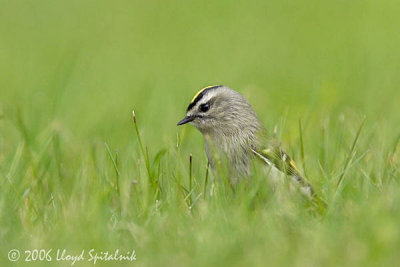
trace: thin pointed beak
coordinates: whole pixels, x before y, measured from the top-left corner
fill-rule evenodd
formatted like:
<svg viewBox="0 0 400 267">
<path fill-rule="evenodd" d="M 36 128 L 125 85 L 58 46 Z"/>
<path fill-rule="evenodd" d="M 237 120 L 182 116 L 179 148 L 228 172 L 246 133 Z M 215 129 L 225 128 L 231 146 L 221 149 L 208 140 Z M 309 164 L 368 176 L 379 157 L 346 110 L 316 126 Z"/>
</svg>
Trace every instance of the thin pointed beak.
<svg viewBox="0 0 400 267">
<path fill-rule="evenodd" d="M 182 119 L 182 120 L 178 122 L 177 126 L 185 124 L 190 122 L 193 121 L 194 117 L 192 116 L 186 116 L 186 117 Z"/>
</svg>

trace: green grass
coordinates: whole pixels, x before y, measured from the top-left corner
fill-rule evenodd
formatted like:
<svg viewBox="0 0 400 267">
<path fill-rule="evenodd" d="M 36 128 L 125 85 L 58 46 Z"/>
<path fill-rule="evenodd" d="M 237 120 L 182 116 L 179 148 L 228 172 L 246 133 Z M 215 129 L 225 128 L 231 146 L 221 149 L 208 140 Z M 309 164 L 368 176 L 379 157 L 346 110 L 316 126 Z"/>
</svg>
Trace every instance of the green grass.
<svg viewBox="0 0 400 267">
<path fill-rule="evenodd" d="M 94 247 L 97 251 L 136 250 L 137 260 L 131 265 L 144 266 L 232 265 L 237 266 L 394 266 L 399 261 L 400 237 L 400 104 L 400 37 L 398 33 L 400 5 L 394 1 L 204 1 L 44 1 L 0 1 L 0 266 L 19 266 L 23 259 L 15 263 L 6 260 L 9 249 L 66 249 L 74 255 Z M 330 208 L 320 215 L 299 194 L 290 194 L 286 183 L 272 191 L 267 178 L 257 172 L 252 179 L 244 181 L 233 191 L 227 182 L 208 171 L 202 136 L 192 126 L 176 127 L 190 99 L 198 89 L 211 84 L 225 84 L 242 93 L 251 103 L 264 124 L 281 142 Z M 132 121 L 132 108 L 136 112 L 137 125 Z M 76 266 L 94 265 L 84 260 Z M 70 266 L 63 261 L 51 265 Z M 25 262 L 26 267 L 42 264 Z M 131 263 L 119 262 L 115 266 L 124 266 Z"/>
</svg>

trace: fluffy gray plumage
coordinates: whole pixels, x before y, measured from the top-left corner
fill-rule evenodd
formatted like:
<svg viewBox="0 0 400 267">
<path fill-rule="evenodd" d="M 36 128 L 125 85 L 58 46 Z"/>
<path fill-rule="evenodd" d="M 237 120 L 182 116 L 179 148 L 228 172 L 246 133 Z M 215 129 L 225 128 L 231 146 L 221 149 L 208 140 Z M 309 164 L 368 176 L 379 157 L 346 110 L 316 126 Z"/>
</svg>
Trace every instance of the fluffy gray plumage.
<svg viewBox="0 0 400 267">
<path fill-rule="evenodd" d="M 225 86 L 221 86 L 214 89 L 208 89 L 208 92 L 188 111 L 186 115 L 194 118 L 190 123 L 200 130 L 205 139 L 205 148 L 207 156 L 211 166 L 215 165 L 214 160 L 215 156 L 223 158 L 226 154 L 228 161 L 228 165 L 230 168 L 231 175 L 237 176 L 241 176 L 249 173 L 250 159 L 251 156 L 249 143 L 254 145 L 258 142 L 256 135 L 263 127 L 256 114 L 247 100 L 239 93 Z M 199 107 L 209 102 L 210 107 L 208 111 L 202 112 Z"/>
<path fill-rule="evenodd" d="M 195 126 L 204 135 L 206 153 L 211 166 L 215 166 L 216 160 L 227 160 L 229 173 L 233 184 L 240 178 L 250 174 L 251 159 L 255 158 L 260 159 L 267 164 L 275 175 L 279 173 L 285 173 L 292 177 L 294 181 L 301 185 L 301 191 L 311 196 L 313 193 L 311 186 L 302 178 L 290 157 L 269 139 L 267 133 L 250 104 L 241 94 L 225 86 L 215 86 L 205 88 L 195 95 L 187 110 L 186 116 L 178 125 L 189 123 Z"/>
</svg>

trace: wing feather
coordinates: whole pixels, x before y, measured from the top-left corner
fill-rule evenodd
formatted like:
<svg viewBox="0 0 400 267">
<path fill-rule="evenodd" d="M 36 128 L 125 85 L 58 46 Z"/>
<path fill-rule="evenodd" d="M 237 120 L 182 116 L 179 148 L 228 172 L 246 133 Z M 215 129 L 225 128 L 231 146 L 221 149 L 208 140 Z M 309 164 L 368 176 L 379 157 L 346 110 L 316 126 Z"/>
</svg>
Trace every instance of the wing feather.
<svg viewBox="0 0 400 267">
<path fill-rule="evenodd" d="M 271 147 L 257 149 L 256 147 L 252 147 L 251 150 L 255 156 L 264 162 L 268 165 L 276 168 L 283 173 L 294 178 L 302 187 L 308 188 L 310 195 L 313 195 L 313 191 L 312 187 L 303 177 L 297 167 L 295 163 L 288 154 L 283 151 L 280 147 L 276 146 L 269 146 Z"/>
<path fill-rule="evenodd" d="M 315 193 L 312 187 L 303 177 L 300 172 L 295 163 L 288 154 L 283 151 L 278 145 L 273 143 L 266 147 L 262 148 L 258 148 L 253 146 L 251 148 L 252 153 L 266 164 L 275 168 L 289 176 L 294 178 L 300 186 L 301 191 L 306 195 L 312 199 L 313 203 L 319 207 L 323 210 L 327 208 L 327 204 L 321 199 Z"/>
</svg>

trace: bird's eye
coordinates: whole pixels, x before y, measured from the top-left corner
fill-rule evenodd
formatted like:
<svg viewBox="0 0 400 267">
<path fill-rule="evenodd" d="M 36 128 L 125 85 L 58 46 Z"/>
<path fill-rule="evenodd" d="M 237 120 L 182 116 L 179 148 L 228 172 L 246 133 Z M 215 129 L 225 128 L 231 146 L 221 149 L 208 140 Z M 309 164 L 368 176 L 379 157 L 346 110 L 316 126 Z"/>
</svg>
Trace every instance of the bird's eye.
<svg viewBox="0 0 400 267">
<path fill-rule="evenodd" d="M 210 103 L 208 101 L 207 103 L 201 104 L 199 108 L 201 112 L 206 112 L 208 111 L 210 107 Z"/>
</svg>

